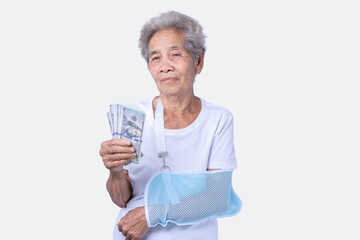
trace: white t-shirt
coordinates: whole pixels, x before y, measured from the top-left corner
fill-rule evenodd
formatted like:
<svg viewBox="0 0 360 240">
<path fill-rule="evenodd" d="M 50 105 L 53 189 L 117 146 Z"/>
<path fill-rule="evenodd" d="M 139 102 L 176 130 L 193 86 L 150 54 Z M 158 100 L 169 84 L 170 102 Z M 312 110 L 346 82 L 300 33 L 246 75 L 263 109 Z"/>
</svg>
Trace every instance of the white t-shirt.
<svg viewBox="0 0 360 240">
<path fill-rule="evenodd" d="M 234 148 L 233 123 L 233 118 L 230 112 L 226 109 L 206 102 L 205 100 L 201 99 L 202 105 L 201 112 L 193 123 L 185 128 L 181 129 L 165 129 L 166 143 L 168 155 L 166 159 L 166 164 L 170 167 L 172 172 L 194 172 L 205 171 L 208 169 L 235 169 L 237 166 Z M 154 121 L 152 103 L 152 98 L 130 105 L 145 112 L 146 116 L 143 130 L 141 150 L 142 154 L 139 164 L 130 164 L 124 167 L 129 173 L 133 189 L 133 197 L 127 204 L 126 208 L 122 208 L 119 213 L 115 224 L 113 238 L 115 240 L 125 239 L 120 231 L 118 231 L 117 224 L 120 220 L 128 211 L 137 207 L 144 206 L 144 201 L 143 197 L 146 185 L 149 179 L 154 175 L 160 172 L 163 163 L 161 159 L 157 157 L 157 153 L 154 126 Z M 186 226 L 178 226 L 170 221 L 165 228 L 160 225 L 150 228 L 147 233 L 143 236 L 142 240 L 167 240 L 171 239 L 182 240 L 196 240 L 200 239 L 213 240 L 218 240 L 217 218 Z"/>
</svg>

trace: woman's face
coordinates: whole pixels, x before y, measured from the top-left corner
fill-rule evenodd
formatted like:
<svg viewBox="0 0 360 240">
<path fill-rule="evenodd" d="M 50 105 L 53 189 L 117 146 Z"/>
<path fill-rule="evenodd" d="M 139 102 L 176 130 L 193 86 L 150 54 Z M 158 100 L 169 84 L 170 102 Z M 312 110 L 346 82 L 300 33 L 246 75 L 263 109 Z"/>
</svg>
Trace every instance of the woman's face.
<svg viewBox="0 0 360 240">
<path fill-rule="evenodd" d="M 177 96 L 193 94 L 193 85 L 196 74 L 200 74 L 203 64 L 203 59 L 201 55 L 199 63 L 195 64 L 191 54 L 185 50 L 183 42 L 184 42 L 184 38 L 183 33 L 170 29 L 166 30 L 161 30 L 153 35 L 149 43 L 149 69 L 158 89 L 162 95 L 172 96 L 177 95 Z"/>
</svg>

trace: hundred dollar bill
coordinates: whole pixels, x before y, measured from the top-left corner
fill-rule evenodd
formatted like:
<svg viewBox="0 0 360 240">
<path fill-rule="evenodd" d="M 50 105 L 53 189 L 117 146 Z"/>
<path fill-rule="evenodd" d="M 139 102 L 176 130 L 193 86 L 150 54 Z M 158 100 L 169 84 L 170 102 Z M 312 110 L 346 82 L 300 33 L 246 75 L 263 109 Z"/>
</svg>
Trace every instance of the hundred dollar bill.
<svg viewBox="0 0 360 240">
<path fill-rule="evenodd" d="M 109 113 L 107 111 L 107 116 L 111 132 L 113 138 L 126 138 L 130 140 L 137 153 L 137 158 L 131 159 L 129 163 L 133 162 L 138 164 L 142 154 L 141 151 L 141 140 L 145 118 L 145 114 L 138 110 L 119 104 L 111 104 Z"/>
<path fill-rule="evenodd" d="M 141 155 L 141 141 L 143 130 L 144 123 L 145 119 L 145 113 L 142 112 L 127 106 L 122 106 L 122 116 L 121 137 L 129 139 L 132 143 L 132 144 L 135 149 L 137 154 L 136 158 L 130 160 L 130 162 L 136 163 L 140 163 L 139 162 Z"/>
</svg>

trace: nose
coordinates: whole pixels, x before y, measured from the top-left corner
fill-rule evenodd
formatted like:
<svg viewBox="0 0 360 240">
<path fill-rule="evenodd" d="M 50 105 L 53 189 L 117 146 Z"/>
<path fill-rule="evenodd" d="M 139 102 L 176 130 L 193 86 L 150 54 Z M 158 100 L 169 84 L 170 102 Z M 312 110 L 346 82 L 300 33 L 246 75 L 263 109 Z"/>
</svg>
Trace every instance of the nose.
<svg viewBox="0 0 360 240">
<path fill-rule="evenodd" d="M 167 59 L 166 58 L 162 60 L 162 63 L 160 68 L 160 72 L 165 73 L 167 73 L 171 71 L 174 71 L 174 67 L 172 63 Z"/>
</svg>

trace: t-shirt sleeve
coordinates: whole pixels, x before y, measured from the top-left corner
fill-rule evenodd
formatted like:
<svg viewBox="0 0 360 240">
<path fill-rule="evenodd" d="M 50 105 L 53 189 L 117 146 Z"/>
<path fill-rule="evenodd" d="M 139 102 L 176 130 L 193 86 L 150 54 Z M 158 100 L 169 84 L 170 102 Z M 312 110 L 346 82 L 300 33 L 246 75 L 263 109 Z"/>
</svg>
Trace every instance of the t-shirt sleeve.
<svg viewBox="0 0 360 240">
<path fill-rule="evenodd" d="M 233 117 L 230 112 L 226 112 L 220 120 L 217 130 L 216 130 L 209 157 L 208 169 L 237 169 L 237 163 L 235 154 L 234 143 L 234 138 Z"/>
</svg>

